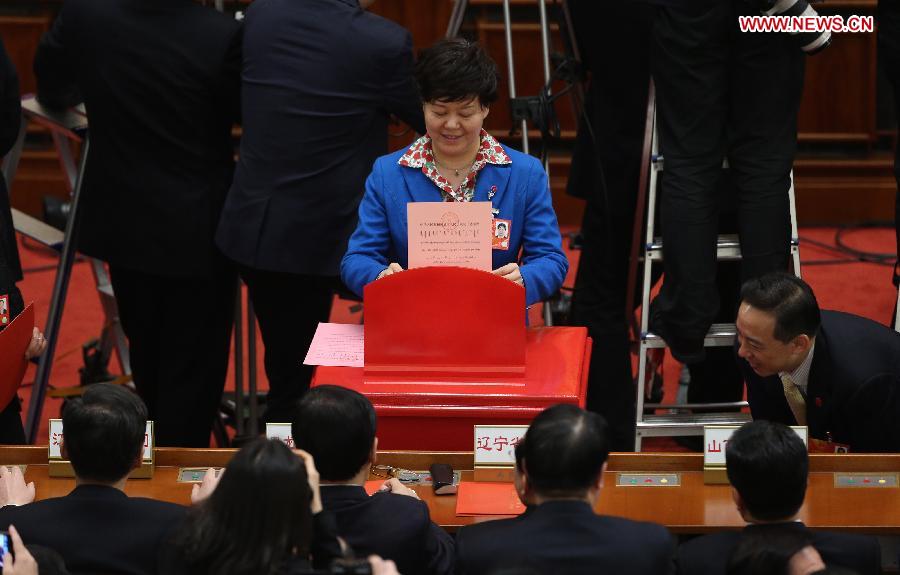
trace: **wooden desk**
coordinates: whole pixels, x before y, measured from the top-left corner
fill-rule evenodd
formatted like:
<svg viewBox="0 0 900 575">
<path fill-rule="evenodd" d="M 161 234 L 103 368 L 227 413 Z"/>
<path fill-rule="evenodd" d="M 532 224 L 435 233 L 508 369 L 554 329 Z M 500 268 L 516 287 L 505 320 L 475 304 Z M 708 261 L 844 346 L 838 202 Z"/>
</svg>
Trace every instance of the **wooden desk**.
<svg viewBox="0 0 900 575">
<path fill-rule="evenodd" d="M 704 533 L 724 529 L 739 529 L 743 524 L 732 503 L 730 485 L 703 485 L 702 455 L 696 454 L 612 454 L 597 511 L 602 513 L 663 524 L 676 533 Z M 900 488 L 834 488 L 833 472 L 900 473 L 900 455 L 876 455 L 810 455 L 810 484 L 800 517 L 809 527 L 884 535 L 900 535 Z M 156 468 L 153 480 L 130 480 L 125 488 L 128 495 L 147 497 L 189 505 L 191 484 L 175 482 L 178 467 L 224 466 L 235 451 L 224 449 L 181 449 L 159 448 L 156 452 Z M 35 481 L 38 500 L 65 495 L 75 486 L 72 479 L 49 478 L 47 471 L 47 447 L 24 446 L 20 447 L 0 447 L 0 465 L 27 464 L 26 481 Z M 413 470 L 427 469 L 434 461 L 449 463 L 462 473 L 463 481 L 471 480 L 472 452 L 380 452 L 378 463 Z M 435 496 L 429 486 L 413 487 L 430 507 L 432 519 L 450 531 L 468 524 L 489 519 L 485 517 L 457 517 L 455 496 Z M 616 487 L 616 472 L 668 472 L 681 474 L 681 485 L 676 487 Z"/>
</svg>

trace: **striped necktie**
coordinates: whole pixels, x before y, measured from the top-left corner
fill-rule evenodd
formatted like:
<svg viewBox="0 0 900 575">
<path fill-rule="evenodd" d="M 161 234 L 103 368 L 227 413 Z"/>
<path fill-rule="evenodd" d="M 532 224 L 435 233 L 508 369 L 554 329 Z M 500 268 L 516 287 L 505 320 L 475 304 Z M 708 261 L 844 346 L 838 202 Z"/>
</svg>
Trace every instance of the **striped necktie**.
<svg viewBox="0 0 900 575">
<path fill-rule="evenodd" d="M 789 374 L 781 375 L 781 379 L 783 386 L 784 396 L 796 420 L 797 425 L 803 426 L 807 425 L 806 410 L 806 402 L 798 387 Z"/>
</svg>

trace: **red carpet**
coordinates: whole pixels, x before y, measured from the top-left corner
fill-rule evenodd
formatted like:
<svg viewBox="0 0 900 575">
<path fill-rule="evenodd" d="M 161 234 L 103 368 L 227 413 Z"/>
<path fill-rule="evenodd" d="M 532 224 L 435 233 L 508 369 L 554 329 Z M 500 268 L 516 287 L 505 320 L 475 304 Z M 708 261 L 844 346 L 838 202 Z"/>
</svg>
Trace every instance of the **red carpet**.
<svg viewBox="0 0 900 575">
<path fill-rule="evenodd" d="M 897 294 L 891 283 L 891 267 L 866 263 L 842 263 L 835 265 L 805 265 L 810 262 L 833 261 L 847 258 L 833 251 L 802 242 L 803 277 L 812 285 L 823 308 L 841 310 L 861 315 L 888 325 Z M 102 314 L 90 269 L 86 261 L 75 264 L 62 322 L 51 379 L 52 386 L 58 388 L 78 385 L 78 368 L 82 366 L 81 345 L 100 334 Z M 19 285 L 26 301 L 35 301 L 37 325 L 44 326 L 53 285 L 56 258 L 43 249 L 20 239 L 20 251 L 26 279 Z M 844 234 L 844 241 L 852 248 L 869 252 L 894 252 L 894 230 L 884 228 L 852 231 Z M 667 356 L 664 367 L 666 401 L 672 401 L 676 394 L 680 365 Z M 44 409 L 38 443 L 45 443 L 47 436 L 47 419 L 59 416 L 60 400 L 47 399 Z M 353 304 L 337 299 L 331 320 L 341 322 L 359 322 L 359 315 L 349 311 Z M 801 229 L 801 237 L 833 245 L 835 232 L 833 228 Z M 645 450 L 671 450 L 675 448 L 670 440 L 645 441 Z M 261 341 L 257 347 L 260 354 L 258 364 L 258 379 L 261 389 L 265 389 L 266 383 L 261 361 L 262 347 Z M 572 285 L 579 252 L 569 252 L 571 267 L 567 285 Z M 540 311 L 537 305 L 532 311 L 532 325 L 541 325 Z M 31 388 L 26 387 L 20 393 L 26 407 Z M 32 366 L 25 378 L 26 386 L 33 378 L 35 370 Z M 233 364 L 229 374 L 229 387 L 233 387 Z M 111 370 L 119 368 L 114 361 Z"/>
</svg>

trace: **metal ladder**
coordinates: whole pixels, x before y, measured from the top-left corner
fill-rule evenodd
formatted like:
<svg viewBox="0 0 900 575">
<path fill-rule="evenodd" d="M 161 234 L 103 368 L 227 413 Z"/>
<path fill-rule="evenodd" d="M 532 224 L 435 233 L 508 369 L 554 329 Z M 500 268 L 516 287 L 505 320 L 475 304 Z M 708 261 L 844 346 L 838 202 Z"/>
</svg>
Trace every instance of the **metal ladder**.
<svg viewBox="0 0 900 575">
<path fill-rule="evenodd" d="M 11 187 L 24 144 L 27 122 L 32 121 L 46 127 L 51 133 L 65 177 L 65 182 L 72 199 L 72 207 L 63 237 L 47 226 L 25 214 L 15 212 L 15 226 L 18 231 L 60 252 L 60 256 L 44 333 L 48 342 L 48 349 L 40 358 L 27 413 L 25 426 L 26 438 L 31 443 L 35 442 L 49 379 L 71 272 L 75 257 L 81 177 L 89 147 L 87 119 L 83 109 L 72 109 L 62 112 L 48 110 L 39 104 L 34 96 L 25 96 L 22 101 L 23 119 L 17 144 L 4 163 L 4 174 Z M 117 305 L 105 266 L 100 260 L 89 259 L 104 313 L 104 324 L 100 340 L 102 363 L 107 364 L 112 352 L 116 352 L 124 374 L 128 376 L 131 372 L 126 339 L 119 320 Z M 76 164 L 69 141 L 82 143 L 81 156 Z"/>
<path fill-rule="evenodd" d="M 750 414 L 734 410 L 747 407 L 747 401 L 717 403 L 673 404 L 650 403 L 645 401 L 645 384 L 648 366 L 648 350 L 667 347 L 661 337 L 649 331 L 649 317 L 650 295 L 653 284 L 651 276 L 652 265 L 663 260 L 663 241 L 656 234 L 656 200 L 659 175 L 664 169 L 664 158 L 659 152 L 655 105 L 655 88 L 651 85 L 645 129 L 645 159 L 649 150 L 649 162 L 644 162 L 639 193 L 638 210 L 635 216 L 635 239 L 639 239 L 643 211 L 642 206 L 646 205 L 645 242 L 634 241 L 633 253 L 640 250 L 642 257 L 632 257 L 631 277 L 636 278 L 638 259 L 643 262 L 642 276 L 640 325 L 635 330 L 638 335 L 639 363 L 636 390 L 636 410 L 635 451 L 640 451 L 643 437 L 703 435 L 704 425 L 740 425 L 751 420 Z M 798 234 L 793 177 L 792 172 L 789 193 L 791 236 L 790 244 L 791 262 L 795 275 L 800 276 L 799 238 Z M 733 346 L 736 336 L 735 324 L 716 323 L 712 325 L 704 340 L 704 347 Z M 739 238 L 735 233 L 717 236 L 717 261 L 736 261 L 742 259 Z M 644 415 L 644 409 L 665 409 L 668 413 Z M 634 318 L 633 308 L 629 307 L 629 317 Z M 722 168 L 728 168 L 726 160 Z M 701 409 L 703 413 L 692 413 Z"/>
</svg>

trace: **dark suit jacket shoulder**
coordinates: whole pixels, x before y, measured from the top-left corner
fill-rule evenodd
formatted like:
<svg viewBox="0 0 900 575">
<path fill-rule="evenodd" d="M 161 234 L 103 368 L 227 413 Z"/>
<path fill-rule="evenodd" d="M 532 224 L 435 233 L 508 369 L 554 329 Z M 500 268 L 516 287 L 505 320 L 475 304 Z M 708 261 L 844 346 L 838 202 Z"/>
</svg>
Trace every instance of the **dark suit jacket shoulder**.
<svg viewBox="0 0 900 575">
<path fill-rule="evenodd" d="M 424 132 L 424 117 L 412 75 L 413 65 L 412 42 L 409 32 L 395 23 L 361 9 L 356 0 L 257 0 L 249 7 L 245 19 L 242 107 L 243 130 L 239 162 L 216 238 L 225 255 L 250 268 L 298 274 L 335 276 L 357 220 L 357 210 L 367 176 L 376 158 L 387 152 L 389 115 L 394 114 L 420 132 Z"/>
<path fill-rule="evenodd" d="M 574 501 L 552 501 L 529 509 L 520 517 L 486 522 L 464 527 L 457 533 L 457 572 L 466 575 L 487 574 L 499 567 L 528 567 L 543 575 L 593 575 L 599 573 L 614 573 L 618 575 L 658 575 L 670 572 L 674 545 L 672 537 L 664 527 L 650 523 L 637 522 L 622 518 L 596 515 L 587 503 Z"/>
<path fill-rule="evenodd" d="M 725 575 L 728 559 L 744 533 L 759 529 L 768 529 L 767 525 L 746 526 L 742 531 L 718 532 L 693 539 L 679 546 L 676 555 L 676 571 L 678 575 Z M 878 540 L 869 536 L 818 531 L 812 531 L 813 546 L 818 550 L 826 564 L 839 566 L 853 570 L 860 575 L 877 575 L 881 573 L 881 555 Z M 802 523 L 795 522 L 788 525 L 797 529 L 807 529 Z M 785 524 L 780 524 L 778 528 L 783 528 Z"/>
<path fill-rule="evenodd" d="M 79 247 L 84 253 L 124 268 L 157 275 L 198 276 L 210 273 L 216 257 L 213 236 L 233 173 L 234 149 L 230 131 L 238 115 L 241 27 L 233 18 L 189 0 L 66 0 L 52 28 L 42 40 L 34 61 L 40 99 L 51 105 L 73 104 L 73 89 L 84 101 L 90 124 L 90 151 L 84 177 Z"/>
<path fill-rule="evenodd" d="M 847 313 L 823 310 L 821 314 L 821 325 L 816 337 L 807 390 L 807 418 L 811 437 L 825 439 L 830 435 L 836 442 L 848 444 L 853 452 L 892 452 L 900 450 L 900 334 L 877 322 Z M 738 358 L 747 386 L 748 400 L 754 418 L 778 421 L 791 425 L 796 423 L 784 397 L 782 384 L 778 376 L 760 377 L 749 366 L 745 360 Z"/>
<path fill-rule="evenodd" d="M 431 574 L 448 574 L 453 572 L 454 544 L 452 538 L 442 529 L 431 521 L 427 505 L 422 501 L 406 496 L 389 493 L 377 493 L 369 497 L 361 486 L 323 486 L 321 490 L 324 509 L 333 516 L 336 522 L 338 535 L 345 540 L 359 557 L 375 554 L 394 561 L 400 573 Z"/>
<path fill-rule="evenodd" d="M 11 304 L 16 307 L 10 317 L 14 316 L 21 311 L 21 298 L 14 283 L 23 279 L 10 208 L 10 204 L 7 184 L 0 173 L 0 296 L 7 294 L 14 300 Z M 0 38 L 0 157 L 5 156 L 16 142 L 21 122 L 21 110 L 18 77 L 14 66 Z"/>
<path fill-rule="evenodd" d="M 24 541 L 50 547 L 62 555 L 71 573 L 111 573 L 141 575 L 157 574 L 157 552 L 166 535 L 184 516 L 185 508 L 175 504 L 144 498 L 132 498 L 115 488 L 96 485 L 81 485 L 64 497 L 42 500 L 20 507 L 7 506 L 0 509 L 0 529 L 7 529 L 10 524 L 16 527 Z"/>
</svg>

